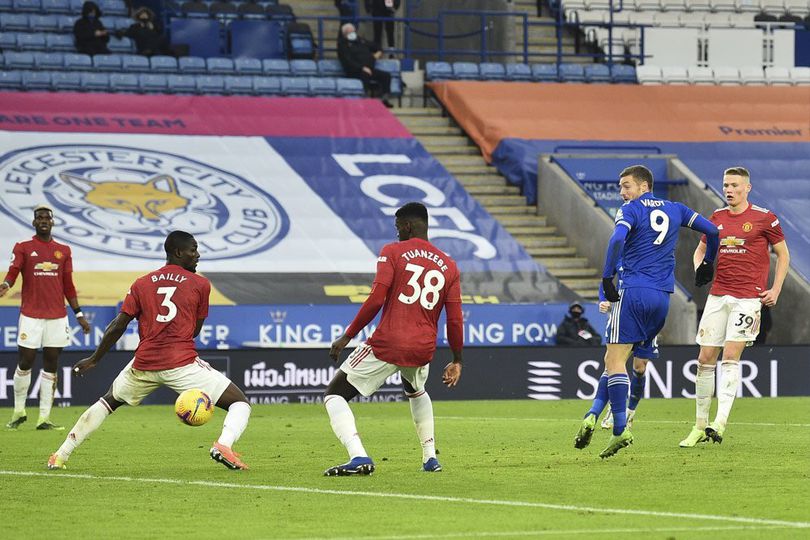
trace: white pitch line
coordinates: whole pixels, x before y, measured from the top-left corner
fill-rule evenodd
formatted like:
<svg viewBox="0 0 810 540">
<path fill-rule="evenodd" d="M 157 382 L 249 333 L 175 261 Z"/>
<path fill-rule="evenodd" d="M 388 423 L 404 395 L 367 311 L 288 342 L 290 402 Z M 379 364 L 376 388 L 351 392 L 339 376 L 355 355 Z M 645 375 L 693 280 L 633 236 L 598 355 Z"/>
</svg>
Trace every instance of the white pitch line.
<svg viewBox="0 0 810 540">
<path fill-rule="evenodd" d="M 578 423 L 582 419 L 572 418 L 543 418 L 521 417 L 482 417 L 460 416 L 445 416 L 437 415 L 434 419 L 447 420 L 493 421 L 526 421 L 555 423 L 559 422 L 572 423 Z M 733 425 L 771 427 L 810 427 L 810 424 L 802 423 L 775 423 L 753 422 L 733 422 Z M 693 423 L 690 421 L 658 420 L 643 418 L 644 423 L 671 424 L 680 424 L 687 425 Z"/>
<path fill-rule="evenodd" d="M 810 522 L 789 521 L 760 518 L 697 514 L 681 512 L 667 512 L 631 509 L 616 509 L 524 501 L 485 499 L 399 493 L 385 493 L 299 487 L 229 483 L 205 481 L 190 481 L 177 479 L 139 478 L 116 476 L 97 476 L 86 474 L 75 474 L 58 471 L 51 472 L 15 471 L 0 470 L 0 475 L 74 479 L 84 479 L 104 481 L 155 483 L 222 488 L 245 489 L 313 494 L 366 497 L 458 503 L 510 507 L 520 507 L 579 512 L 590 512 L 600 514 L 634 515 L 705 520 L 756 525 L 769 525 L 794 528 L 810 528 Z"/>
</svg>

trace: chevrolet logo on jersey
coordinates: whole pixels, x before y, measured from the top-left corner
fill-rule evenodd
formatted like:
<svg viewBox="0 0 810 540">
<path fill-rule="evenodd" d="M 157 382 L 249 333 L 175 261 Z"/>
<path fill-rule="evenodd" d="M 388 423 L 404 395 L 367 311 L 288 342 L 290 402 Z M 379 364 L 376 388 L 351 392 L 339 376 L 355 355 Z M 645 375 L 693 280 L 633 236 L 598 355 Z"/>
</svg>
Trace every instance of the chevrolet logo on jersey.
<svg viewBox="0 0 810 540">
<path fill-rule="evenodd" d="M 734 236 L 729 236 L 720 240 L 720 245 L 728 247 L 734 247 L 744 245 L 745 241 L 744 239 L 738 238 Z"/>
<path fill-rule="evenodd" d="M 37 270 L 48 272 L 54 271 L 58 269 L 59 265 L 57 264 L 46 261 L 47 262 L 37 263 L 34 268 Z"/>
</svg>

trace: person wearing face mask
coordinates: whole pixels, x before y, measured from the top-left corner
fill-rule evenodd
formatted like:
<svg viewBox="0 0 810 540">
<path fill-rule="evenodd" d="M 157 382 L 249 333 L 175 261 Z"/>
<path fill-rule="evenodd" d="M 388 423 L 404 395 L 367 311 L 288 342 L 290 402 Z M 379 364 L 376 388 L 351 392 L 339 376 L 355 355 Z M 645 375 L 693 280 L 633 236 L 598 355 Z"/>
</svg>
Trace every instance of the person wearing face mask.
<svg viewBox="0 0 810 540">
<path fill-rule="evenodd" d="M 584 316 L 584 307 L 578 302 L 574 302 L 569 306 L 569 310 L 564 319 L 558 326 L 556 337 L 556 344 L 562 346 L 596 346 L 601 345 L 601 338 L 599 333 L 592 326 Z"/>
<path fill-rule="evenodd" d="M 347 23 L 342 26 L 340 35 L 338 39 L 338 55 L 344 71 L 348 77 L 361 79 L 367 93 L 371 93 L 371 86 L 375 84 L 377 97 L 381 97 L 383 104 L 387 107 L 393 107 L 384 97 L 390 92 L 391 75 L 387 72 L 375 68 L 376 60 L 382 56 L 382 52 L 379 47 L 359 36 L 353 24 Z"/>
<path fill-rule="evenodd" d="M 135 42 L 137 53 L 146 56 L 172 54 L 168 42 L 161 26 L 156 20 L 153 12 L 148 7 L 141 7 L 134 12 L 133 17 L 135 23 L 125 30 L 116 35 L 120 37 L 125 36 L 130 38 Z"/>
<path fill-rule="evenodd" d="M 82 16 L 75 22 L 73 30 L 76 48 L 79 53 L 91 55 L 110 53 L 107 44 L 110 38 L 109 33 L 101 21 L 102 12 L 96 3 L 91 1 L 85 1 L 82 7 Z"/>
</svg>

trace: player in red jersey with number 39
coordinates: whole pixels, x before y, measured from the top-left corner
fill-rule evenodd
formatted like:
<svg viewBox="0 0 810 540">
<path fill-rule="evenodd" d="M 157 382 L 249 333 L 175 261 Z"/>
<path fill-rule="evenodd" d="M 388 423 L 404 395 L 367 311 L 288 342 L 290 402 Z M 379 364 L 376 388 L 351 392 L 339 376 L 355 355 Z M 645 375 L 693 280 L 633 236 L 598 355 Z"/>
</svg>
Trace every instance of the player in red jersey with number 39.
<svg viewBox="0 0 810 540">
<path fill-rule="evenodd" d="M 454 359 L 444 367 L 443 382 L 450 387 L 455 386 L 460 378 L 462 365 L 463 329 L 459 272 L 454 261 L 428 241 L 428 213 L 424 204 L 412 202 L 401 207 L 395 214 L 399 242 L 384 245 L 377 262 L 377 272 L 370 295 L 344 334 L 332 343 L 329 355 L 336 362 L 347 344 L 383 309 L 380 324 L 366 343 L 355 349 L 341 366 L 326 390 L 324 401 L 334 433 L 348 451 L 350 461 L 327 469 L 324 474 L 328 476 L 371 474 L 375 467 L 365 450 L 356 429 L 354 416 L 347 402 L 360 394 L 371 397 L 393 373 L 400 372 L 422 449 L 423 470 L 427 472 L 442 471 L 436 458 L 432 401 L 424 389 L 430 363 L 435 353 L 439 318 L 444 307 L 447 314 L 447 337 Z"/>
<path fill-rule="evenodd" d="M 122 335 L 133 318 L 138 318 L 140 342 L 133 358 L 117 376 L 108 392 L 83 413 L 57 452 L 51 455 L 47 465 L 49 469 L 61 469 L 74 450 L 113 412 L 124 403 L 135 406 L 160 386 L 166 386 L 179 393 L 191 389 L 199 389 L 206 393 L 217 406 L 227 411 L 221 435 L 210 450 L 211 458 L 231 469 L 248 469 L 231 448 L 246 428 L 251 410 L 244 393 L 224 375 L 199 358 L 193 340 L 199 333 L 208 314 L 210 287 L 209 281 L 195 272 L 199 257 L 197 242 L 191 234 L 181 231 L 172 231 L 163 244 L 167 255 L 167 264 L 161 268 L 137 279 L 131 287 L 116 318 L 108 326 L 95 352 L 74 365 L 74 373 L 81 375 L 96 366 Z"/>
<path fill-rule="evenodd" d="M 694 447 L 697 443 L 709 441 L 721 443 L 740 380 L 740 358 L 746 345 L 753 342 L 759 332 L 761 306 L 776 306 L 789 267 L 790 255 L 778 218 L 769 210 L 752 204 L 747 200 L 751 187 L 749 172 L 744 167 L 731 167 L 724 172 L 723 189 L 728 206 L 715 211 L 710 219 L 718 228 L 720 235 L 720 247 L 718 252 L 716 276 L 702 315 L 696 340 L 700 348 L 696 381 L 696 423 L 688 436 L 679 443 L 681 447 Z M 708 423 L 714 387 L 717 359 L 722 351 L 722 384 L 718 391 L 718 405 L 715 421 Z M 769 245 L 778 257 L 774 281 L 770 289 L 767 285 L 770 266 Z M 702 262 L 706 247 L 705 238 L 699 243 L 694 255 L 695 266 Z"/>
</svg>

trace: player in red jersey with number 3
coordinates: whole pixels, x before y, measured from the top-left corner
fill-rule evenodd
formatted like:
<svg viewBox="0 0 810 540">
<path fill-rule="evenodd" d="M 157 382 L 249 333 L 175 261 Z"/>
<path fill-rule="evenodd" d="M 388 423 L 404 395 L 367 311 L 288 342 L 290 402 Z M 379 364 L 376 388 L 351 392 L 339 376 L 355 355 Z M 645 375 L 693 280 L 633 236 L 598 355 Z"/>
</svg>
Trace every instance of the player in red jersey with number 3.
<svg viewBox="0 0 810 540">
<path fill-rule="evenodd" d="M 167 255 L 167 265 L 137 279 L 131 287 L 116 318 L 108 326 L 95 352 L 74 365 L 74 373 L 81 375 L 96 366 L 122 335 L 133 318 L 138 318 L 140 342 L 133 358 L 117 376 L 108 392 L 83 413 L 57 452 L 51 455 L 47 465 L 48 469 L 62 469 L 72 453 L 113 412 L 124 403 L 135 406 L 160 386 L 166 386 L 179 393 L 191 389 L 199 389 L 205 392 L 217 406 L 227 411 L 221 435 L 210 450 L 211 458 L 231 469 L 248 469 L 232 447 L 246 428 L 251 410 L 244 393 L 225 376 L 198 357 L 194 343 L 208 314 L 210 287 L 209 281 L 195 272 L 199 256 L 197 243 L 191 234 L 181 231 L 172 231 L 163 244 Z"/>
<path fill-rule="evenodd" d="M 441 466 L 436 458 L 432 401 L 424 389 L 430 362 L 435 354 L 439 317 L 444 307 L 447 314 L 447 337 L 454 359 L 444 367 L 443 382 L 450 387 L 455 386 L 460 378 L 462 366 L 463 326 L 459 272 L 454 261 L 428 241 L 428 213 L 424 204 L 412 202 L 401 207 L 395 214 L 399 242 L 384 245 L 377 262 L 377 272 L 370 295 L 344 334 L 332 343 L 329 355 L 335 362 L 350 340 L 372 321 L 381 307 L 383 311 L 380 324 L 366 343 L 355 349 L 341 366 L 326 390 L 324 401 L 334 433 L 348 451 L 350 461 L 327 469 L 324 474 L 328 476 L 342 476 L 371 474 L 376 466 L 365 450 L 356 429 L 354 417 L 348 402 L 359 394 L 370 396 L 380 388 L 386 379 L 397 372 L 401 374 L 423 453 L 422 462 L 424 472 L 441 472 Z"/>
<path fill-rule="evenodd" d="M 751 187 L 749 171 L 742 167 L 734 167 L 724 170 L 723 189 L 728 206 L 715 211 L 710 219 L 718 227 L 720 235 L 720 247 L 718 252 L 716 276 L 702 315 L 696 340 L 700 348 L 696 381 L 696 424 L 679 446 L 688 448 L 706 440 L 721 443 L 740 380 L 740 359 L 745 346 L 754 341 L 759 331 L 761 306 L 776 306 L 789 266 L 790 258 L 788 249 L 778 218 L 769 210 L 749 203 L 748 197 Z M 722 351 L 721 365 L 722 383 L 718 391 L 718 405 L 715 421 L 708 423 L 714 387 L 717 359 Z M 767 287 L 770 264 L 769 245 L 777 255 L 777 262 L 773 286 Z M 705 236 L 695 251 L 694 260 L 696 267 L 702 260 L 706 249 Z"/>
</svg>

